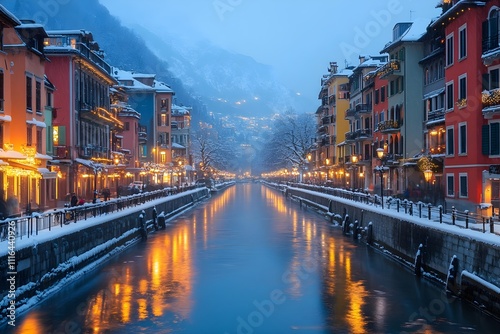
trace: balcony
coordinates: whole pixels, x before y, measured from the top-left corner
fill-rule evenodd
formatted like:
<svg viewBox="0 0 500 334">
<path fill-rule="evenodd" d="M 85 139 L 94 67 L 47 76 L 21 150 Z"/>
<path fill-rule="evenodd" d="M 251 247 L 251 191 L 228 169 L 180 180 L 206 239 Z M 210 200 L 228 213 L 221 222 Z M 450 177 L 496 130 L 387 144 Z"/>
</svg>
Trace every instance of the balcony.
<svg viewBox="0 0 500 334">
<path fill-rule="evenodd" d="M 372 108 L 371 104 L 359 104 L 352 108 L 348 109 L 345 113 L 345 119 L 354 118 L 362 114 L 370 113 L 372 112 Z"/>
<path fill-rule="evenodd" d="M 335 105 L 336 100 L 336 96 L 334 95 L 330 95 L 328 98 L 328 103 L 330 106 Z"/>
<path fill-rule="evenodd" d="M 55 157 L 58 159 L 70 159 L 70 150 L 68 147 L 64 146 L 55 146 L 54 149 Z"/>
<path fill-rule="evenodd" d="M 363 130 L 357 130 L 353 132 L 347 132 L 345 135 L 345 141 L 347 142 L 362 141 L 372 137 L 372 133 L 371 129 L 365 129 Z"/>
<path fill-rule="evenodd" d="M 482 59 L 484 64 L 488 66 L 489 65 L 494 61 L 498 59 L 500 59 L 500 52 L 499 37 L 498 33 L 493 35 L 489 36 L 486 38 L 482 39 L 482 52 L 483 54 Z"/>
<path fill-rule="evenodd" d="M 402 120 L 387 120 L 378 123 L 377 130 L 383 133 L 396 133 L 400 131 L 400 127 L 401 127 L 403 123 Z"/>
<path fill-rule="evenodd" d="M 378 73 L 381 79 L 385 79 L 388 80 L 393 79 L 398 76 L 403 76 L 404 74 L 401 68 L 401 64 L 399 60 L 391 60 L 383 66 L 381 70 Z"/>
<path fill-rule="evenodd" d="M 499 115 L 500 113 L 500 89 L 492 89 L 494 90 L 487 91 L 483 91 L 482 96 L 482 102 L 483 110 L 482 108 L 483 116 L 488 117 L 490 117 L 494 115 Z"/>
<path fill-rule="evenodd" d="M 443 108 L 428 112 L 427 117 L 426 123 L 424 123 L 428 126 L 443 122 L 445 121 L 445 115 L 444 108 Z"/>
<path fill-rule="evenodd" d="M 445 151 L 446 147 L 443 143 L 443 145 L 439 145 L 433 146 L 429 148 L 429 153 L 432 155 L 440 155 L 445 154 Z"/>
<path fill-rule="evenodd" d="M 320 136 L 327 133 L 327 126 L 323 125 L 319 127 L 317 131 L 318 135 L 320 135 Z"/>
</svg>

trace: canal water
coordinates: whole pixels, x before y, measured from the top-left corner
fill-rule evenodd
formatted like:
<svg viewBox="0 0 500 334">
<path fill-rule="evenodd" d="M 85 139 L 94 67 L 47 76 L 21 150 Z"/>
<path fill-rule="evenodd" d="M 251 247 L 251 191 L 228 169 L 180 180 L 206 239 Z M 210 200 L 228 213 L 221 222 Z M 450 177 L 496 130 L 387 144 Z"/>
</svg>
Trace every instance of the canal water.
<svg viewBox="0 0 500 334">
<path fill-rule="evenodd" d="M 251 183 L 233 186 L 175 218 L 167 228 L 150 235 L 147 241 L 136 244 L 81 278 L 66 286 L 18 318 L 15 330 L 8 328 L 7 332 L 28 334 L 39 333 L 239 333 L 497 333 L 499 323 L 468 305 L 444 294 L 443 287 L 415 277 L 411 271 L 367 246 L 343 235 L 339 227 L 332 226 L 320 215 L 285 198 L 278 192 L 260 185 Z"/>
</svg>

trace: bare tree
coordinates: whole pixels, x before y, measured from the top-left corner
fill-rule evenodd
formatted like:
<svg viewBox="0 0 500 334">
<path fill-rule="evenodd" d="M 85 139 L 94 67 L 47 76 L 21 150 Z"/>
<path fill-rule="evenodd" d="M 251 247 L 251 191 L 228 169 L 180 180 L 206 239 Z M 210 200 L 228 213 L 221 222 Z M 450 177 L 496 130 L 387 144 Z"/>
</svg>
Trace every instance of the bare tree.
<svg viewBox="0 0 500 334">
<path fill-rule="evenodd" d="M 315 123 L 315 118 L 313 114 L 298 114 L 291 110 L 284 114 L 279 116 L 275 120 L 274 129 L 274 133 L 263 153 L 265 164 L 268 170 L 283 168 L 297 168 L 302 172 L 307 162 L 306 156 L 311 150 L 314 144 L 316 128 Z"/>
<path fill-rule="evenodd" d="M 221 138 L 218 132 L 212 127 L 200 127 L 194 132 L 193 139 L 193 153 L 197 167 L 202 171 L 204 175 L 211 176 L 214 169 L 228 171 L 232 171 L 236 168 L 238 156 L 238 152 L 234 147 L 234 141 L 230 138 Z"/>
</svg>

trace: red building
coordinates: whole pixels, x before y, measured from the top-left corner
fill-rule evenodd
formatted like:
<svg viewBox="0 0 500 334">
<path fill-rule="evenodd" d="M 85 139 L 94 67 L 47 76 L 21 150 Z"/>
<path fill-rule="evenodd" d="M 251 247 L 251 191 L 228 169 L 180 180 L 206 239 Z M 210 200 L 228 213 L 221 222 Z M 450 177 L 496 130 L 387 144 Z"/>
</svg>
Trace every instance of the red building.
<svg viewBox="0 0 500 334">
<path fill-rule="evenodd" d="M 500 74 L 499 13 L 500 1 L 459 1 L 443 0 L 443 14 L 432 23 L 431 27 L 445 26 L 445 118 L 446 140 L 445 165 L 444 169 L 446 202 L 460 210 L 466 210 L 491 215 L 491 203 L 498 208 L 500 192 L 500 167 L 500 139 L 499 135 L 500 117 Z"/>
<path fill-rule="evenodd" d="M 110 88 L 117 83 L 111 73 L 111 67 L 103 60 L 104 54 L 90 32 L 82 30 L 48 31 L 49 37 L 45 39 L 45 52 L 50 60 L 46 67 L 46 72 L 57 88 L 55 93 L 56 109 L 52 127 L 54 154 L 54 168 L 58 168 L 61 176 L 60 181 L 62 192 L 75 193 L 86 200 L 95 200 L 97 192 L 104 188 L 111 188 L 116 178 L 117 168 L 122 166 L 121 155 L 114 154 L 113 146 L 120 147 L 115 134 L 123 131 L 123 124 L 117 117 L 116 111 L 110 109 Z"/>
</svg>

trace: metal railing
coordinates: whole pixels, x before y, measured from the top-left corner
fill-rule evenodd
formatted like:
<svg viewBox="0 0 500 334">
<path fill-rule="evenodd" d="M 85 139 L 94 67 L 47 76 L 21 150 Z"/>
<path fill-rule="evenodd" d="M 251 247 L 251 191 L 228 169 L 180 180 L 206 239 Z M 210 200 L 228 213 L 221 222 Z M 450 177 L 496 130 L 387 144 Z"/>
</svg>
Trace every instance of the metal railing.
<svg viewBox="0 0 500 334">
<path fill-rule="evenodd" d="M 15 237 L 21 239 L 36 235 L 43 230 L 51 229 L 58 226 L 62 227 L 69 224 L 82 222 L 90 218 L 104 215 L 140 205 L 147 202 L 185 191 L 196 189 L 196 185 L 182 188 L 166 188 L 149 192 L 141 193 L 108 200 L 104 202 L 99 202 L 94 204 L 88 203 L 79 206 L 60 208 L 55 209 L 41 213 L 37 212 L 32 212 L 31 214 L 13 218 L 8 218 L 0 222 L 0 242 L 7 240 L 9 237 L 9 227 L 11 233 L 15 230 Z"/>
<path fill-rule="evenodd" d="M 410 216 L 422 218 L 441 224 L 455 225 L 462 228 L 478 230 L 483 232 L 500 233 L 500 229 L 495 227 L 495 225 L 500 225 L 500 221 L 499 217 L 491 217 L 468 211 L 458 211 L 453 205 L 450 209 L 442 205 L 434 205 L 430 203 L 425 203 L 421 201 L 415 202 L 405 199 L 388 196 L 384 196 L 384 209 L 406 214 Z M 372 194 L 362 191 L 334 188 L 323 186 L 298 183 L 288 183 L 277 187 L 292 187 L 304 189 L 334 196 L 341 198 L 363 203 L 377 207 L 381 205 L 381 197 L 377 194 Z"/>
</svg>

